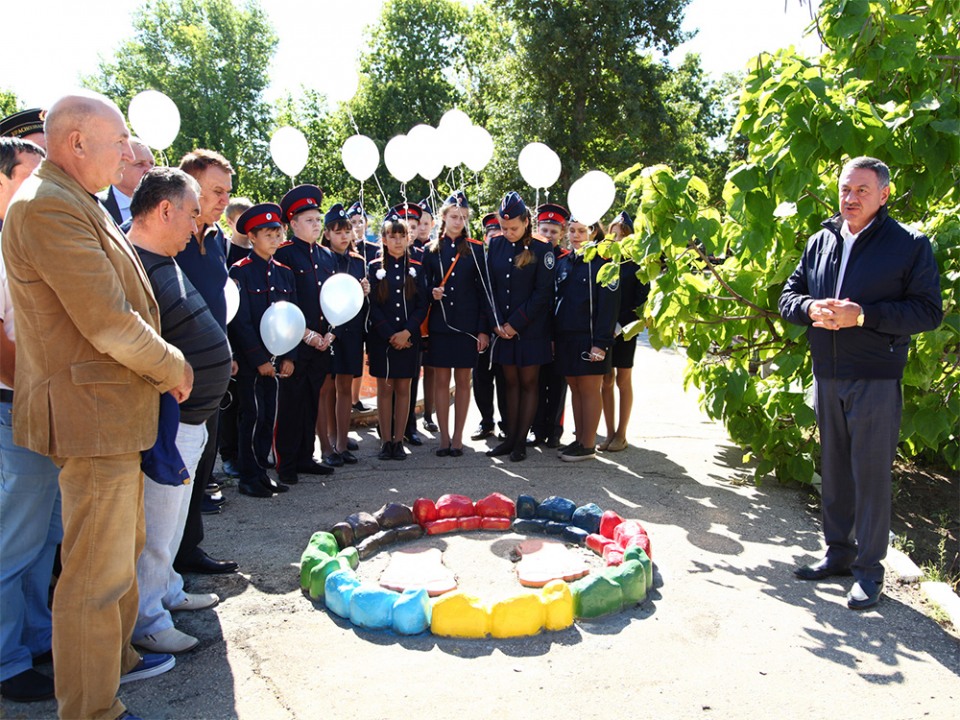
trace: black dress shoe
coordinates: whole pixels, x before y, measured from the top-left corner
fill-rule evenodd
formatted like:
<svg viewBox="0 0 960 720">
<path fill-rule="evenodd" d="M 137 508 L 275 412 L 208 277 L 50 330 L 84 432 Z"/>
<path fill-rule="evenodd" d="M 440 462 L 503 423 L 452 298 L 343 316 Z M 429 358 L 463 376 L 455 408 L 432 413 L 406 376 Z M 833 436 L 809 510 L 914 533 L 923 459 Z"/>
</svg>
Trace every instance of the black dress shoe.
<svg viewBox="0 0 960 720">
<path fill-rule="evenodd" d="M 438 448 L 435 452 L 436 457 L 448 457 L 451 453 L 451 449 L 448 447 L 444 448 Z"/>
<path fill-rule="evenodd" d="M 370 409 L 366 406 L 359 400 L 352 405 L 352 409 L 356 411 L 361 413 L 366 412 Z"/>
<path fill-rule="evenodd" d="M 423 442 L 422 438 L 414 431 L 410 431 L 405 434 L 403 440 L 414 446 L 421 446 Z"/>
<path fill-rule="evenodd" d="M 201 501 L 201 515 L 213 515 L 220 514 L 222 510 L 221 506 L 212 500 L 209 495 L 204 495 Z"/>
<path fill-rule="evenodd" d="M 36 702 L 52 699 L 54 695 L 54 680 L 30 668 L 0 683 L 0 695 L 10 701 L 23 703 Z"/>
<path fill-rule="evenodd" d="M 299 479 L 297 471 L 285 470 L 278 473 L 279 482 L 284 485 L 293 485 L 298 484 Z"/>
<path fill-rule="evenodd" d="M 342 460 L 345 464 L 357 464 L 358 460 L 356 456 L 349 450 L 345 450 L 339 453 Z"/>
<path fill-rule="evenodd" d="M 391 442 L 387 442 L 382 444 L 381 449 L 378 455 L 378 459 L 383 460 L 392 460 L 394 456 L 393 443 Z"/>
<path fill-rule="evenodd" d="M 517 462 L 522 461 L 526 459 L 526 452 L 524 447 L 519 449 L 515 449 L 511 452 L 509 457 L 512 462 Z"/>
<path fill-rule="evenodd" d="M 269 498 L 273 496 L 273 491 L 267 487 L 258 480 L 251 482 L 246 482 L 241 480 L 238 485 L 239 493 L 250 497 L 261 498 Z"/>
<path fill-rule="evenodd" d="M 285 484 L 274 481 L 270 476 L 264 475 L 261 479 L 261 483 L 268 489 L 275 493 L 285 493 L 289 491 L 289 487 Z"/>
<path fill-rule="evenodd" d="M 455 448 L 451 447 L 449 450 L 449 457 L 460 457 L 464 454 L 462 448 Z"/>
<path fill-rule="evenodd" d="M 179 573 L 214 574 L 225 574 L 235 572 L 238 568 L 237 563 L 232 561 L 223 561 L 214 559 L 208 556 L 202 548 L 196 547 L 185 562 L 174 562 L 174 569 Z"/>
<path fill-rule="evenodd" d="M 432 432 L 436 432 L 439 429 L 437 424 L 433 420 L 432 418 L 424 418 L 423 425 L 425 429 Z"/>
<path fill-rule="evenodd" d="M 513 449 L 513 444 L 505 441 L 487 451 L 486 450 L 486 455 L 492 457 L 502 456 L 510 454 Z"/>
<path fill-rule="evenodd" d="M 311 458 L 310 460 L 297 466 L 296 472 L 300 474 L 315 475 L 319 475 L 320 476 L 333 474 L 333 468 L 326 465 L 324 465 Z"/>
<path fill-rule="evenodd" d="M 560 436 L 550 436 L 545 443 L 546 447 L 550 449 L 554 449 L 559 448 L 561 444 L 561 440 Z"/>
<path fill-rule="evenodd" d="M 825 558 L 815 564 L 798 568 L 794 572 L 795 576 L 801 579 L 811 581 L 817 581 L 832 576 L 850 576 L 852 573 L 850 568 L 832 563 Z"/>
<path fill-rule="evenodd" d="M 396 460 L 403 461 L 407 459 L 407 455 L 402 442 L 397 442 L 393 443 L 393 459 Z"/>
<path fill-rule="evenodd" d="M 493 436 L 494 432 L 492 428 L 486 428 L 481 425 L 475 431 L 471 436 L 471 440 L 482 440 Z"/>
<path fill-rule="evenodd" d="M 355 451 L 359 450 L 359 446 L 357 442 L 352 439 L 347 439 L 346 449 L 349 451 Z"/>
<path fill-rule="evenodd" d="M 333 468 L 341 467 L 345 464 L 341 454 L 335 451 L 324 457 L 324 461 Z"/>
<path fill-rule="evenodd" d="M 860 610 L 875 606 L 879 601 L 883 587 L 883 581 L 858 580 L 853 586 L 847 596 L 847 605 L 849 609 Z"/>
<path fill-rule="evenodd" d="M 526 441 L 526 446 L 530 447 L 535 446 L 543 442 L 543 439 L 531 431 L 528 435 Z"/>
</svg>

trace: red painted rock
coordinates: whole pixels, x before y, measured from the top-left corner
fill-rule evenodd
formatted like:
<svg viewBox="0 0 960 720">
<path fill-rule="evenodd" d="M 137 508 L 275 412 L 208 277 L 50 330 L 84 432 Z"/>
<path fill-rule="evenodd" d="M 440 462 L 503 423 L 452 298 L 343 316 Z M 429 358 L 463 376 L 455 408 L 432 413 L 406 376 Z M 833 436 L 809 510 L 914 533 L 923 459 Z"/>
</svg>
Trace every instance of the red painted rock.
<svg viewBox="0 0 960 720">
<path fill-rule="evenodd" d="M 416 520 L 421 526 L 438 519 L 436 504 L 430 499 L 422 498 L 415 501 L 413 508 L 413 513 Z"/>
<path fill-rule="evenodd" d="M 604 548 L 603 554 L 603 558 L 608 566 L 620 565 L 623 561 L 624 554 L 622 549 L 618 546 L 614 544 L 610 544 Z"/>
<path fill-rule="evenodd" d="M 640 534 L 647 535 L 640 523 L 634 520 L 626 520 L 615 528 L 614 533 L 614 541 L 622 548 L 626 547 L 628 539 Z"/>
<path fill-rule="evenodd" d="M 477 515 L 484 517 L 513 518 L 516 514 L 516 506 L 514 502 L 504 495 L 499 493 L 494 493 L 477 502 L 475 508 Z"/>
<path fill-rule="evenodd" d="M 614 532 L 616 527 L 623 522 L 623 518 L 613 511 L 605 511 L 601 517 L 599 534 L 605 537 L 612 539 L 614 538 Z"/>
<path fill-rule="evenodd" d="M 628 539 L 625 549 L 635 545 L 643 549 L 647 556 L 652 560 L 651 546 L 649 537 L 645 534 L 638 534 Z"/>
<path fill-rule="evenodd" d="M 447 494 L 440 497 L 437 501 L 436 506 L 439 519 L 450 518 L 468 517 L 476 514 L 473 502 L 465 495 Z"/>
<path fill-rule="evenodd" d="M 462 531 L 471 531 L 480 529 L 481 525 L 481 519 L 479 516 L 473 515 L 475 516 L 463 517 L 458 518 L 459 529 Z"/>
<path fill-rule="evenodd" d="M 456 531 L 459 529 L 459 522 L 457 518 L 445 518 L 429 522 L 424 525 L 425 532 L 429 535 L 433 535 L 447 532 Z"/>
<path fill-rule="evenodd" d="M 613 540 L 598 534 L 590 534 L 586 539 L 586 546 L 598 554 L 602 554 L 605 546 L 615 544 Z"/>
<path fill-rule="evenodd" d="M 510 518 L 498 517 L 481 517 L 481 530 L 504 531 L 510 529 L 512 520 Z"/>
</svg>

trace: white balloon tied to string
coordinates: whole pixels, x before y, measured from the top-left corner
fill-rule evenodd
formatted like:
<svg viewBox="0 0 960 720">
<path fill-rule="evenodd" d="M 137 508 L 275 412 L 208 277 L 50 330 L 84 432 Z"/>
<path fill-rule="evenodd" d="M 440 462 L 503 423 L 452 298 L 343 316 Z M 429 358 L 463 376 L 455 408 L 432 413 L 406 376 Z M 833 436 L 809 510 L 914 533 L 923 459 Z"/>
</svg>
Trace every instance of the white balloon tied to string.
<svg viewBox="0 0 960 720">
<path fill-rule="evenodd" d="M 431 181 L 441 174 L 444 166 L 444 161 L 439 130 L 425 124 L 419 124 L 410 130 L 407 136 L 412 143 L 416 161 L 417 173 L 426 180 Z"/>
<path fill-rule="evenodd" d="M 417 175 L 417 160 L 414 146 L 407 135 L 398 135 L 391 139 L 387 144 L 384 150 L 384 163 L 392 176 L 402 183 L 407 183 Z"/>
<path fill-rule="evenodd" d="M 529 144 L 522 149 L 518 157 L 518 167 L 525 181 L 533 188 L 547 188 L 553 185 L 559 178 L 561 170 L 560 158 L 553 150 L 543 143 L 536 142 Z"/>
<path fill-rule="evenodd" d="M 352 177 L 362 182 L 366 181 L 376 170 L 379 165 L 380 159 L 379 151 L 372 139 L 364 135 L 357 134 L 348 138 L 344 143 L 341 150 L 341 156 L 345 167 Z"/>
<path fill-rule="evenodd" d="M 363 291 L 359 281 L 349 273 L 338 273 L 333 275 L 322 284 L 320 295 L 321 309 L 324 317 L 330 325 L 334 327 L 341 326 L 355 317 L 363 307 Z"/>
<path fill-rule="evenodd" d="M 614 201 L 616 192 L 614 180 L 606 173 L 601 171 L 590 171 L 571 185 L 567 197 L 568 209 L 575 220 L 586 225 L 591 225 L 599 221 L 612 205 Z"/>
<path fill-rule="evenodd" d="M 263 314 L 260 324 L 260 336 L 269 352 L 275 357 L 288 353 L 300 343 L 306 328 L 305 319 L 301 309 L 294 304 L 286 301 L 280 301 L 272 304 Z"/>
<path fill-rule="evenodd" d="M 132 99 L 128 108 L 128 115 L 130 123 L 138 137 L 151 147 L 160 150 L 168 148 L 176 138 L 180 128 L 181 118 L 179 111 L 173 100 L 163 93 L 155 90 L 147 90 L 138 94 Z"/>
<path fill-rule="evenodd" d="M 464 155 L 466 151 L 467 135 L 473 126 L 469 116 L 459 109 L 451 109 L 444 114 L 438 124 L 438 131 L 441 145 L 440 152 L 447 167 L 454 168 L 460 165 L 464 160 Z"/>
<path fill-rule="evenodd" d="M 284 174 L 292 178 L 299 174 L 304 168 L 309 157 L 309 148 L 306 138 L 300 130 L 289 126 L 285 126 L 278 129 L 271 138 L 270 143 L 271 156 L 277 166 Z"/>
<path fill-rule="evenodd" d="M 239 308 L 240 300 L 240 296 L 237 283 L 232 278 L 228 278 L 225 284 L 224 289 L 226 308 L 226 322 L 229 324 L 236 315 Z"/>
<path fill-rule="evenodd" d="M 493 139 L 485 128 L 478 126 L 472 126 L 467 132 L 465 140 L 463 163 L 474 173 L 481 172 L 487 165 L 493 157 L 494 147 Z"/>
</svg>

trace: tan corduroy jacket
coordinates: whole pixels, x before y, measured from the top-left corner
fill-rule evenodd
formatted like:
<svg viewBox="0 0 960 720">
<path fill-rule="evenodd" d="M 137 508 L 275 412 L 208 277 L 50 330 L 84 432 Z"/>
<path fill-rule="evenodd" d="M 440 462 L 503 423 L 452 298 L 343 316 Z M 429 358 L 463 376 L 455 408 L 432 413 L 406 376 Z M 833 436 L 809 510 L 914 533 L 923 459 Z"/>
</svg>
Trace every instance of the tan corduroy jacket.
<svg viewBox="0 0 960 720">
<path fill-rule="evenodd" d="M 16 318 L 17 369 L 14 392 L 14 442 L 37 452 L 55 457 L 88 457 L 114 455 L 150 449 L 157 437 L 159 395 L 178 385 L 184 373 L 184 355 L 159 337 L 159 308 L 138 255 L 101 205 L 72 178 L 45 159 L 35 174 L 24 182 L 8 209 L 2 232 L 2 247 Z"/>
</svg>

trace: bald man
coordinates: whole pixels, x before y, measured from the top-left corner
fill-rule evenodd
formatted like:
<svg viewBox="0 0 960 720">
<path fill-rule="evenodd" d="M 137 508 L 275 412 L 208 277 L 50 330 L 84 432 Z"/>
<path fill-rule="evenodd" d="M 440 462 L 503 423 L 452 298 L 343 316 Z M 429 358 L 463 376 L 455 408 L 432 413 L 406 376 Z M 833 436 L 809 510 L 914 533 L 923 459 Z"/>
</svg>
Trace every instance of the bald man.
<svg viewBox="0 0 960 720">
<path fill-rule="evenodd" d="M 115 221 L 121 226 L 131 218 L 130 204 L 133 194 L 142 177 L 156 165 L 153 153 L 147 145 L 138 138 L 132 137 L 129 141 L 134 154 L 134 160 L 126 165 L 121 182 L 115 185 L 111 185 L 97 195 Z"/>
<path fill-rule="evenodd" d="M 116 693 L 119 683 L 156 675 L 174 666 L 172 655 L 139 656 L 130 643 L 137 616 L 136 562 L 144 541 L 143 490 L 140 455 L 157 441 L 160 394 L 168 391 L 180 402 L 190 396 L 193 374 L 182 353 L 159 336 L 159 308 L 139 257 L 93 195 L 100 189 L 122 181 L 126 164 L 134 159 L 124 118 L 114 103 L 99 94 L 85 92 L 59 99 L 44 120 L 48 157 L 22 186 L 8 209 L 3 229 L 2 246 L 13 304 L 17 309 L 17 364 L 13 402 L 15 443 L 53 458 L 60 470 L 63 528 L 62 567 L 53 602 L 53 652 L 58 710 L 61 718 L 115 718 L 126 712 Z"/>
</svg>

